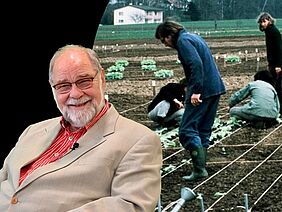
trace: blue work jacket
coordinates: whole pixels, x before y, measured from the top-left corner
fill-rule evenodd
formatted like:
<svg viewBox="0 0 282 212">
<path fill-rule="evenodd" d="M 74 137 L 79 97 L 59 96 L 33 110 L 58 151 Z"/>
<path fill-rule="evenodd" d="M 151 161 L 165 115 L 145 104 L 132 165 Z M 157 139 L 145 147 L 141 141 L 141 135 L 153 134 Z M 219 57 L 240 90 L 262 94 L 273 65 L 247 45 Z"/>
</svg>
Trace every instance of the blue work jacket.
<svg viewBox="0 0 282 212">
<path fill-rule="evenodd" d="M 184 71 L 186 77 L 188 82 L 187 87 L 188 85 L 187 97 L 189 97 L 193 94 L 201 94 L 201 99 L 209 98 L 210 97 L 223 94 L 226 92 L 224 84 L 217 66 L 210 50 L 203 38 L 198 35 L 190 33 L 183 29 L 179 33 L 179 35 L 174 48 L 178 51 L 178 57 L 183 67 Z"/>
</svg>

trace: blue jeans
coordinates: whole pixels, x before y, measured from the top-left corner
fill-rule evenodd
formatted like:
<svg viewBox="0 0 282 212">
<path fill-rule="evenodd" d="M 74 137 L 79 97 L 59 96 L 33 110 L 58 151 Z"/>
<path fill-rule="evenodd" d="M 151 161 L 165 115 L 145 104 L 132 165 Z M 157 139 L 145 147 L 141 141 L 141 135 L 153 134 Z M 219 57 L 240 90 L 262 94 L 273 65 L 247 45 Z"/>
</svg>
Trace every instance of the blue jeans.
<svg viewBox="0 0 282 212">
<path fill-rule="evenodd" d="M 203 99 L 201 104 L 197 106 L 193 106 L 190 101 L 190 99 L 186 102 L 185 109 L 179 129 L 179 138 L 180 142 L 185 149 L 190 151 L 196 148 L 203 147 L 208 148 L 209 146 L 210 138 L 214 121 L 216 114 L 220 98 L 220 94 L 209 98 Z"/>
<path fill-rule="evenodd" d="M 152 120 L 156 122 L 160 121 L 159 120 L 159 118 L 163 118 L 164 123 L 165 122 L 168 122 L 172 120 L 174 120 L 180 123 L 184 112 L 184 109 L 182 108 L 172 114 L 168 116 L 167 115 L 168 112 L 170 108 L 170 104 L 168 101 L 164 100 L 160 102 L 155 106 L 155 108 L 148 113 L 148 117 Z"/>
</svg>

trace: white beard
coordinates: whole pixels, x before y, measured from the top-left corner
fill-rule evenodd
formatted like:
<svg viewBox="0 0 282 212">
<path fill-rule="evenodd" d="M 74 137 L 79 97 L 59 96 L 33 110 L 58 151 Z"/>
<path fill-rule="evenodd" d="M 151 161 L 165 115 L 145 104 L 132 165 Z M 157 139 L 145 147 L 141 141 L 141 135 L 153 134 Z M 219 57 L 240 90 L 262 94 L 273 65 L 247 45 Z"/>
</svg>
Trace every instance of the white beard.
<svg viewBox="0 0 282 212">
<path fill-rule="evenodd" d="M 94 103 L 90 102 L 88 102 L 84 109 L 82 110 L 76 110 L 66 106 L 63 109 L 63 115 L 66 121 L 67 121 L 73 126 L 79 128 L 81 128 L 88 124 L 96 115 L 97 113 L 96 106 Z M 84 98 L 77 100 L 73 99 L 69 99 L 66 104 L 81 104 L 87 101 L 89 101 L 90 97 L 84 97 Z"/>
</svg>

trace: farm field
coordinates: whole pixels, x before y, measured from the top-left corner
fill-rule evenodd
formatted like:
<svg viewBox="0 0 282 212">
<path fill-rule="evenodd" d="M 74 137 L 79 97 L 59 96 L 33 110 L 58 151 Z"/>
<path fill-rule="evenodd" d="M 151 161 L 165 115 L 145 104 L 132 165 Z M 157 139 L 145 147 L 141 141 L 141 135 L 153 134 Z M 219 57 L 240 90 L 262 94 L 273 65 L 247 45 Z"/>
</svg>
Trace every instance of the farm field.
<svg viewBox="0 0 282 212">
<path fill-rule="evenodd" d="M 111 80 L 107 82 L 107 92 L 109 100 L 122 115 L 145 125 L 159 133 L 174 145 L 163 146 L 162 191 L 159 206 L 155 211 L 171 211 L 178 202 L 182 188 L 191 188 L 198 197 L 186 202 L 179 211 L 187 212 L 208 211 L 282 211 L 282 198 L 281 194 L 282 184 L 282 125 L 278 125 L 268 129 L 255 129 L 244 123 L 233 127 L 224 135 L 215 137 L 208 151 L 207 169 L 209 173 L 209 177 L 203 180 L 192 183 L 183 180 L 182 176 L 189 174 L 191 169 L 191 162 L 190 157 L 180 145 L 177 136 L 177 128 L 171 129 L 165 129 L 161 132 L 157 131 L 153 123 L 147 118 L 147 106 L 158 89 L 169 82 L 176 82 L 184 77 L 181 65 L 177 63 L 176 51 L 165 47 L 155 39 L 135 39 L 113 41 L 112 40 L 102 41 L 96 40 L 94 48 L 99 54 L 103 67 L 106 69 L 114 65 L 117 60 L 125 60 L 129 63 L 123 72 L 123 78 L 118 80 Z M 223 132 L 228 125 L 229 121 L 227 102 L 230 95 L 253 79 L 256 70 L 266 68 L 264 36 L 248 36 L 250 37 L 205 38 L 211 49 L 219 68 L 228 92 L 222 96 L 218 111 L 219 127 L 214 129 L 214 133 Z M 169 78 L 160 79 L 155 76 L 153 71 L 143 71 L 140 62 L 147 59 L 154 60 L 158 70 L 173 70 L 174 75 Z M 226 62 L 225 58 L 230 57 L 239 57 L 241 61 L 231 62 Z M 151 85 L 154 79 L 155 86 Z"/>
</svg>

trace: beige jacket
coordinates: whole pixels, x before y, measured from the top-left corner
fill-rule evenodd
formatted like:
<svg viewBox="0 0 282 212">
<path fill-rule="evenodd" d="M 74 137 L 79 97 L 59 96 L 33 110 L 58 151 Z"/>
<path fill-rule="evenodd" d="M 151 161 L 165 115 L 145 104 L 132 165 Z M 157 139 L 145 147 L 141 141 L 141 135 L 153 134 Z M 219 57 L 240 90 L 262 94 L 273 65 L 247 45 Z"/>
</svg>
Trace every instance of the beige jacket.
<svg viewBox="0 0 282 212">
<path fill-rule="evenodd" d="M 60 129 L 60 117 L 48 120 L 29 126 L 21 135 L 16 145 L 8 155 L 0 172 L 0 212 L 55 212 L 78 211 L 101 212 L 154 212 L 160 193 L 161 185 L 160 170 L 162 163 L 162 150 L 159 138 L 153 131 L 142 125 L 119 115 L 112 104 L 108 111 L 79 141 L 79 147 L 71 151 L 62 158 L 55 162 L 42 167 L 35 171 L 18 187 L 20 169 L 37 158 L 50 146 Z"/>
</svg>

